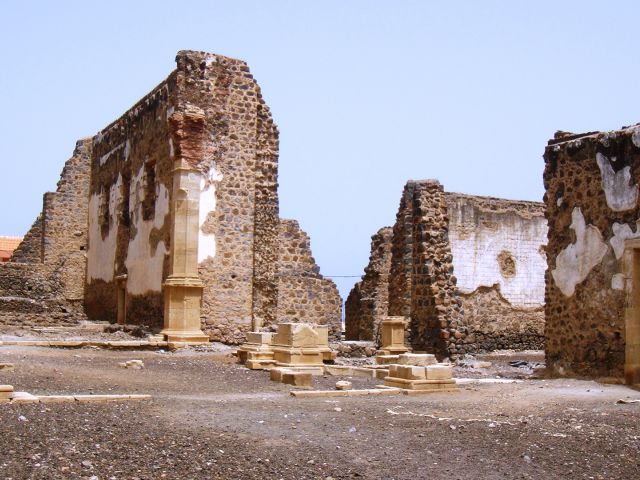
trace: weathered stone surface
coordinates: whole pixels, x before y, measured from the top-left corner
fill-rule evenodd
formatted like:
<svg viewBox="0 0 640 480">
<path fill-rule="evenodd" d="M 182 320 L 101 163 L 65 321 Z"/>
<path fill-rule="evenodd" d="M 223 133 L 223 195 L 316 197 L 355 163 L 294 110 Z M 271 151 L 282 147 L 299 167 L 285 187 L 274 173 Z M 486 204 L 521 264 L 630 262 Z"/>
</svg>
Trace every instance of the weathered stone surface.
<svg viewBox="0 0 640 480">
<path fill-rule="evenodd" d="M 383 227 L 371 239 L 371 252 L 368 264 L 361 282 L 358 282 L 350 293 L 345 305 L 345 332 L 347 340 L 360 340 L 379 341 L 379 324 L 388 313 L 388 290 L 389 272 L 391 264 L 391 243 L 393 231 L 391 227 Z"/>
<path fill-rule="evenodd" d="M 634 126 L 611 132 L 592 132 L 580 135 L 558 134 L 549 141 L 544 153 L 545 165 L 544 179 L 546 216 L 549 223 L 545 303 L 546 364 L 554 373 L 561 375 L 578 375 L 594 377 L 623 377 L 626 371 L 630 383 L 640 383 L 640 335 L 638 317 L 637 247 L 634 243 L 639 236 L 638 223 L 640 208 L 637 202 L 640 162 L 640 127 Z"/>
<path fill-rule="evenodd" d="M 281 380 L 282 383 L 297 386 L 312 386 L 312 375 L 309 373 L 286 371 L 282 373 Z"/>
<path fill-rule="evenodd" d="M 352 383 L 348 381 L 339 381 L 335 383 L 336 390 L 351 390 L 352 388 Z"/>
</svg>

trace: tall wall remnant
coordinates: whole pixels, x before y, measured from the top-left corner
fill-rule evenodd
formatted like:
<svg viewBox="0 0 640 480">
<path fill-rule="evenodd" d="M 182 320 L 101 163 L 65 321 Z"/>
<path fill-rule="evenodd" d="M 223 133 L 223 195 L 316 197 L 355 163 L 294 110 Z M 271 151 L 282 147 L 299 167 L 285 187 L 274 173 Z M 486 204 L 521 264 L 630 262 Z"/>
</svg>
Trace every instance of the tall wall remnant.
<svg viewBox="0 0 640 480">
<path fill-rule="evenodd" d="M 391 251 L 390 263 L 379 277 L 368 274 L 378 260 L 373 254 L 362 281 L 354 287 L 347 302 L 346 315 L 347 336 L 352 339 L 371 339 L 371 329 L 376 330 L 377 320 L 386 315 L 408 317 L 408 339 L 414 349 L 432 352 L 445 356 L 504 348 L 542 348 L 544 321 L 543 316 L 546 224 L 541 203 L 516 201 L 445 192 L 437 181 L 409 181 L 405 187 L 394 227 L 379 249 Z M 370 285 L 374 279 L 385 279 L 375 285 L 375 290 L 386 290 L 385 304 L 372 297 Z M 371 316 L 372 304 L 377 308 L 375 316 Z"/>
<path fill-rule="evenodd" d="M 371 253 L 369 259 L 369 263 L 365 268 L 365 274 L 350 293 L 345 304 L 346 317 L 350 319 L 346 324 L 346 340 L 377 340 L 379 336 L 379 326 L 384 317 L 388 315 L 388 290 L 389 272 L 391 264 L 391 240 L 393 231 L 391 227 L 384 227 L 371 237 Z"/>
<path fill-rule="evenodd" d="M 87 230 L 86 225 L 90 171 L 91 138 L 77 141 L 73 155 L 64 165 L 56 191 L 44 194 L 42 211 L 13 254 L 10 262 L 0 264 L 0 323 L 14 323 L 17 315 L 26 324 L 50 324 L 73 323 L 85 317 L 83 311 L 84 277 L 86 265 Z"/>
<path fill-rule="evenodd" d="M 549 229 L 547 252 L 548 266 L 546 277 L 546 364 L 558 374 L 571 375 L 626 377 L 628 383 L 640 383 L 640 289 L 640 259 L 637 240 L 640 236 L 640 209 L 638 205 L 638 193 L 640 177 L 640 125 L 609 132 L 592 132 L 578 135 L 558 131 L 545 148 L 545 203 Z"/>
<path fill-rule="evenodd" d="M 51 228 L 58 229 L 58 197 L 45 198 L 45 208 L 16 254 L 16 260 L 37 263 L 63 262 L 83 267 L 69 275 L 64 287 L 85 309 L 88 318 L 142 324 L 160 328 L 169 339 L 184 340 L 209 339 L 231 343 L 242 343 L 246 332 L 274 324 L 288 299 L 283 290 L 299 299 L 286 305 L 287 321 L 311 318 L 317 323 L 336 325 L 340 323 L 341 301 L 332 282 L 321 277 L 309 252 L 296 256 L 302 265 L 296 268 L 294 259 L 281 264 L 281 248 L 290 248 L 281 235 L 277 190 L 278 132 L 259 87 L 243 61 L 202 52 L 182 51 L 176 56 L 177 69 L 121 117 L 101 131 L 84 145 L 84 184 L 72 185 L 76 189 L 78 221 L 58 237 Z M 66 236 L 84 241 L 86 252 L 65 253 Z M 281 273 L 304 272 L 304 279 L 282 284 Z"/>
<path fill-rule="evenodd" d="M 309 236 L 299 226 L 297 221 L 284 219 L 280 221 L 279 237 L 278 282 L 277 317 L 279 322 L 294 322 L 298 321 L 315 324 L 328 324 L 331 338 L 339 338 L 342 330 L 342 323 L 341 319 L 342 309 L 341 300 L 334 282 L 323 277 L 311 253 Z"/>
</svg>

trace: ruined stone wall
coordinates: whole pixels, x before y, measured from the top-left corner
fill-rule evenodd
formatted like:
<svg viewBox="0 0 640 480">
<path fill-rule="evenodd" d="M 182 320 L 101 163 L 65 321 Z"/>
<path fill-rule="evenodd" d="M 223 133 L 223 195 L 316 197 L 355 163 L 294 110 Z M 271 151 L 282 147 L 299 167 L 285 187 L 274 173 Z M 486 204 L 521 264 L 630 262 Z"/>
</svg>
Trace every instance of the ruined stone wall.
<svg viewBox="0 0 640 480">
<path fill-rule="evenodd" d="M 253 329 L 256 330 L 264 326 L 274 325 L 277 321 L 279 227 L 280 229 L 278 189 L 278 131 L 271 118 L 268 108 L 262 103 L 257 106 L 257 131 L 258 145 L 256 156 L 255 215 L 254 224 L 254 269 L 253 292 Z"/>
<path fill-rule="evenodd" d="M 88 206 L 88 258 L 85 301 L 87 315 L 93 319 L 115 321 L 117 313 L 117 276 L 126 275 L 126 321 L 158 327 L 163 323 L 162 282 L 167 273 L 170 239 L 169 204 L 172 187 L 172 171 L 170 118 L 175 108 L 175 76 L 172 75 L 121 117 L 104 129 L 94 137 L 91 159 L 91 177 Z"/>
<path fill-rule="evenodd" d="M 400 316 L 409 317 L 411 313 L 411 293 L 413 273 L 413 234 L 414 208 L 413 204 L 415 192 L 415 182 L 410 181 L 404 187 L 395 223 L 393 227 L 391 247 L 391 261 L 389 277 L 388 310 L 390 316 Z"/>
<path fill-rule="evenodd" d="M 325 325 L 329 325 L 329 334 L 332 339 L 338 339 L 341 333 L 341 318 L 342 302 L 336 286 L 333 281 L 324 278 L 311 253 L 309 237 L 299 226 L 295 220 L 284 220 L 280 222 L 278 273 L 279 277 L 278 292 L 278 322 L 304 322 Z"/>
<path fill-rule="evenodd" d="M 375 318 L 386 315 L 403 316 L 410 320 L 407 326 L 407 340 L 415 348 L 438 353 L 442 357 L 504 348 L 517 349 L 542 348 L 544 337 L 544 283 L 546 228 L 542 203 L 517 201 L 444 192 L 438 181 L 409 181 L 404 188 L 394 227 L 377 247 L 373 236 L 372 251 L 382 248 L 377 258 L 373 253 L 362 281 L 355 286 L 346 302 L 347 339 L 377 339 L 371 333 Z M 389 249 L 388 277 L 379 275 L 383 250 Z M 386 299 L 375 293 L 386 288 Z"/>
<path fill-rule="evenodd" d="M 451 193 L 445 193 L 449 219 L 449 239 L 453 256 L 454 271 L 464 310 L 464 324 L 468 331 L 467 335 L 468 347 L 478 351 L 501 349 L 542 349 L 544 344 L 544 273 L 546 269 L 546 258 L 544 254 L 547 232 L 543 203 L 508 200 Z"/>
<path fill-rule="evenodd" d="M 199 273 L 205 284 L 202 308 L 203 329 L 213 340 L 235 343 L 243 342 L 245 333 L 275 320 L 277 299 L 277 280 L 276 271 L 278 223 L 277 171 L 278 133 L 258 86 L 245 62 L 202 52 L 181 52 L 177 59 L 181 101 L 200 106 L 205 114 L 207 141 L 204 147 L 201 168 L 208 173 L 200 197 L 201 234 L 199 241 Z"/>
<path fill-rule="evenodd" d="M 639 223 L 638 188 L 640 177 L 640 127 L 636 126 L 611 132 L 576 135 L 558 132 L 545 149 L 545 170 L 544 174 L 546 215 L 549 225 L 545 300 L 546 330 L 546 365 L 558 374 L 596 376 L 622 376 L 625 362 L 625 288 L 636 291 L 624 270 L 625 240 L 640 237 Z"/>
<path fill-rule="evenodd" d="M 10 260 L 17 263 L 40 263 L 43 261 L 42 246 L 43 242 L 42 227 L 43 222 L 42 215 L 39 214 L 19 245 L 14 251 Z"/>
<path fill-rule="evenodd" d="M 453 268 L 453 260 L 448 235 L 449 221 L 444 191 L 439 182 L 432 180 L 413 183 L 413 277 L 411 283 L 411 315 L 409 340 L 415 350 L 424 350 L 434 353 L 440 357 L 450 357 L 468 352 L 467 330 L 463 324 L 462 303 L 458 295 Z"/>
<path fill-rule="evenodd" d="M 76 307 L 83 302 L 89 318 L 116 321 L 119 293 L 124 293 L 126 308 L 124 321 L 159 328 L 163 325 L 163 284 L 176 265 L 170 256 L 178 238 L 185 251 L 175 258 L 194 256 L 197 242 L 197 271 L 204 286 L 201 310 L 202 330 L 213 340 L 236 344 L 244 341 L 246 332 L 292 318 L 332 325 L 332 334 L 340 331 L 341 301 L 334 284 L 320 276 L 308 248 L 308 238 L 303 232 L 292 235 L 300 243 L 297 258 L 280 265 L 281 240 L 277 190 L 278 132 L 259 87 L 245 62 L 203 52 L 181 51 L 176 55 L 177 68 L 169 77 L 91 140 L 82 141 L 77 150 L 77 160 L 67 164 L 56 194 L 45 194 L 43 212 L 26 237 L 15 258 L 58 266 L 53 270 L 60 281 L 51 289 L 64 294 Z M 185 241 L 184 232 L 174 223 L 175 212 L 187 203 L 198 206 L 198 241 Z M 197 282 L 193 271 L 169 280 Z"/>
<path fill-rule="evenodd" d="M 84 317 L 82 303 L 86 256 L 87 195 L 89 182 L 89 161 L 92 145 L 91 139 L 85 139 L 77 142 L 73 155 L 65 164 L 55 192 L 45 193 L 43 201 L 43 209 L 9 263 L 0 272 L 0 311 L 6 323 L 44 323 L 49 324 L 73 322 Z"/>
<path fill-rule="evenodd" d="M 379 335 L 379 325 L 383 318 L 388 315 L 389 285 L 389 272 L 391 265 L 391 249 L 393 229 L 389 227 L 384 227 L 371 237 L 371 253 L 362 281 L 357 283 L 347 299 L 345 306 L 345 327 L 347 340 L 365 340 L 372 341 L 377 339 Z"/>
</svg>

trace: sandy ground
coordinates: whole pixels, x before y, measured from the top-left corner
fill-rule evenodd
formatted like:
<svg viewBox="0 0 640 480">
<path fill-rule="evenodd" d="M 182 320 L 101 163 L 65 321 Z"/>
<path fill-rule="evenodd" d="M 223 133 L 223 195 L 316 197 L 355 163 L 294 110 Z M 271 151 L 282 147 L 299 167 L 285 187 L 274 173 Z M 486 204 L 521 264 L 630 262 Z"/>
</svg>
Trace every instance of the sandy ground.
<svg viewBox="0 0 640 480">
<path fill-rule="evenodd" d="M 0 361 L 15 363 L 15 372 L 0 372 L 0 382 L 14 385 L 19 390 L 39 394 L 87 393 L 149 393 L 154 400 L 136 403 L 0 405 L 0 479 L 174 479 L 209 478 L 232 479 L 327 479 L 360 478 L 383 479 L 602 479 L 640 479 L 640 403 L 618 404 L 619 399 L 640 399 L 640 392 L 618 385 L 605 385 L 589 381 L 530 379 L 531 367 L 510 368 L 507 362 L 521 358 L 535 365 L 540 354 L 502 355 L 489 369 L 455 368 L 458 376 L 525 378 L 514 384 L 464 384 L 460 392 L 411 396 L 296 399 L 289 395 L 291 387 L 269 381 L 268 372 L 250 371 L 236 364 L 228 352 L 142 352 L 1 346 Z M 117 363 L 140 358 L 146 366 L 143 370 L 122 369 Z M 315 386 L 330 389 L 340 377 L 318 377 Z M 363 388 L 382 382 L 354 377 L 354 387 Z"/>
</svg>

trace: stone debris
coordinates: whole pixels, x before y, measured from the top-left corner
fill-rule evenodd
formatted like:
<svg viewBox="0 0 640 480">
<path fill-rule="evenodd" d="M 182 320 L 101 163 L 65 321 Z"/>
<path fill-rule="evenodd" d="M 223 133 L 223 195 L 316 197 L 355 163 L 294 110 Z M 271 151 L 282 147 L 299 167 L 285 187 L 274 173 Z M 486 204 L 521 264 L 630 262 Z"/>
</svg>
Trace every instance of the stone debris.
<svg viewBox="0 0 640 480">
<path fill-rule="evenodd" d="M 151 399 L 151 395 L 137 394 L 92 395 L 34 395 L 27 392 L 15 392 L 13 385 L 0 385 L 0 403 L 22 404 L 27 403 L 44 403 L 81 402 L 99 402 L 122 401 L 128 401 L 147 400 Z"/>
<path fill-rule="evenodd" d="M 476 361 L 472 363 L 471 362 L 471 367 L 475 369 L 477 369 L 490 368 L 492 365 L 492 363 L 487 361 Z"/>
<path fill-rule="evenodd" d="M 130 360 L 125 362 L 119 363 L 119 366 L 123 368 L 132 369 L 142 369 L 144 368 L 144 364 L 142 360 Z"/>
<path fill-rule="evenodd" d="M 348 381 L 339 381 L 335 383 L 336 390 L 351 390 L 352 388 L 352 383 Z"/>
<path fill-rule="evenodd" d="M 615 403 L 620 404 L 627 404 L 640 403 L 640 399 L 634 399 L 628 400 L 624 399 L 620 399 Z"/>
<path fill-rule="evenodd" d="M 0 372 L 8 372 L 16 370 L 14 364 L 10 363 L 0 363 Z"/>
</svg>

